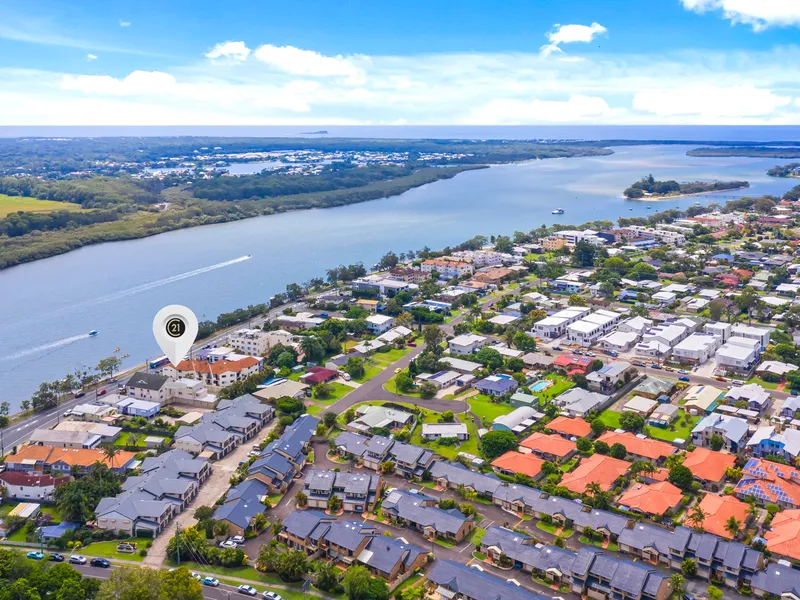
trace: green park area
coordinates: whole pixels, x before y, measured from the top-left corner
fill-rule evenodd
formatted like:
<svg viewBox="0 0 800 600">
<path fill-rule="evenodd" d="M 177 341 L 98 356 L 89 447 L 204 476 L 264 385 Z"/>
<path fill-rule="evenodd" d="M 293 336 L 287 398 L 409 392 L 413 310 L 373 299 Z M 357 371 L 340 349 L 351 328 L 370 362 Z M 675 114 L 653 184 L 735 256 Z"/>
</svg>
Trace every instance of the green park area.
<svg viewBox="0 0 800 600">
<path fill-rule="evenodd" d="M 655 427 L 648 427 L 647 434 L 652 438 L 670 442 L 679 438 L 686 440 L 691 439 L 691 431 L 700 419 L 700 417 L 686 414 L 684 410 L 680 409 L 678 413 L 678 417 L 672 425 L 675 429 Z"/>
<path fill-rule="evenodd" d="M 492 422 L 496 418 L 508 414 L 515 409 L 506 403 L 493 402 L 491 397 L 482 394 L 478 394 L 471 397 L 466 400 L 470 406 L 470 411 L 480 418 L 481 422 L 486 426 Z"/>
<path fill-rule="evenodd" d="M 82 209 L 81 205 L 70 202 L 63 202 L 44 200 L 23 196 L 11 196 L 4 194 L 0 194 L 0 218 L 4 218 L 12 213 L 21 211 L 28 212 L 76 211 Z"/>
<path fill-rule="evenodd" d="M 552 382 L 552 384 L 539 392 L 531 389 L 531 393 L 540 398 L 540 405 L 544 404 L 568 390 L 572 388 L 575 384 L 564 376 L 553 373 L 547 375 L 544 379 Z M 535 387 L 536 383 L 535 383 L 528 387 Z"/>
</svg>

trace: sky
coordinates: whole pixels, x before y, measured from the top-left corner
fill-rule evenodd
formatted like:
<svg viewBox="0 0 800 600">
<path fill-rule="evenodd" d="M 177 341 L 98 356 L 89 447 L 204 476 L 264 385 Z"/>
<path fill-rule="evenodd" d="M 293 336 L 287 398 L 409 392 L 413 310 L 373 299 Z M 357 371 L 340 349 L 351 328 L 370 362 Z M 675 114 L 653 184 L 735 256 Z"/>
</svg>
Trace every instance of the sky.
<svg viewBox="0 0 800 600">
<path fill-rule="evenodd" d="M 0 125 L 406 125 L 637 124 L 779 125 L 800 124 L 800 0 L 406 0 L 402 3 L 370 0 L 318 0 L 213 2 L 205 0 L 80 0 L 3 0 L 0 4 Z"/>
</svg>

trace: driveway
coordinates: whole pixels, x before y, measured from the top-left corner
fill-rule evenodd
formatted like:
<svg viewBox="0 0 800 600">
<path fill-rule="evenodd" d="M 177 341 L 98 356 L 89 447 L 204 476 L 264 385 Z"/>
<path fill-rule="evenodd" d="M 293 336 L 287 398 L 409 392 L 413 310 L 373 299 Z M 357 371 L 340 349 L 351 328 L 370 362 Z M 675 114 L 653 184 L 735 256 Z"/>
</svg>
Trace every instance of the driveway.
<svg viewBox="0 0 800 600">
<path fill-rule="evenodd" d="M 148 551 L 148 555 L 144 558 L 143 564 L 154 567 L 163 566 L 166 559 L 168 542 L 174 535 L 176 526 L 185 529 L 197 523 L 194 515 L 196 507 L 205 506 L 214 506 L 215 502 L 226 493 L 230 486 L 230 479 L 242 460 L 247 460 L 247 454 L 252 450 L 252 446 L 263 441 L 277 425 L 277 418 L 252 439 L 242 444 L 229 454 L 220 460 L 212 463 L 212 472 L 210 477 L 201 487 L 198 494 L 185 511 L 178 515 L 173 523 L 153 541 L 152 547 Z"/>
</svg>

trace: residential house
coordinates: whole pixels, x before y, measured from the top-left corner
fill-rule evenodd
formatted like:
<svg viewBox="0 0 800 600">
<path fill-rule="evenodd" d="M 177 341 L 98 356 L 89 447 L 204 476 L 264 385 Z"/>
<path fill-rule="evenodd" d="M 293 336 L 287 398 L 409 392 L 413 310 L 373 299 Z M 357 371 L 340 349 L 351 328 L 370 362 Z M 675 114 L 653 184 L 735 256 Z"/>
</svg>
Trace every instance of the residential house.
<svg viewBox="0 0 800 600">
<path fill-rule="evenodd" d="M 253 531 L 257 515 L 265 513 L 267 507 L 264 501 L 269 495 L 269 486 L 256 479 L 248 479 L 230 489 L 222 503 L 216 507 L 213 517 L 215 521 L 227 523 L 229 534 L 243 536 L 248 532 Z"/>
<path fill-rule="evenodd" d="M 628 352 L 636 343 L 639 339 L 639 334 L 628 331 L 621 331 L 617 330 L 606 334 L 598 340 L 601 347 L 605 350 L 617 353 Z"/>
<path fill-rule="evenodd" d="M 728 342 L 719 348 L 716 353 L 716 357 L 718 369 L 726 371 L 748 375 L 753 371 L 759 360 L 761 355 L 761 342 L 755 339 L 739 336 L 735 336 L 730 338 Z"/>
<path fill-rule="evenodd" d="M 637 372 L 636 368 L 629 363 L 621 361 L 612 361 L 599 369 L 590 373 L 586 377 L 590 390 L 597 392 L 608 393 L 615 391 L 631 380 L 636 376 Z"/>
<path fill-rule="evenodd" d="M 660 403 L 650 414 L 647 420 L 648 425 L 655 427 L 668 428 L 678 417 L 680 413 L 680 408 L 676 405 Z"/>
<path fill-rule="evenodd" d="M 724 486 L 724 481 L 726 477 L 726 469 L 734 467 L 736 458 L 734 455 L 713 451 L 707 448 L 698 447 L 685 455 L 683 465 L 690 469 L 695 479 L 699 481 L 705 488 L 715 492 L 722 490 Z"/>
<path fill-rule="evenodd" d="M 451 355 L 458 356 L 471 355 L 489 343 L 489 338 L 473 334 L 464 334 L 455 337 L 448 342 L 448 348 Z"/>
<path fill-rule="evenodd" d="M 589 437 L 592 433 L 591 427 L 589 423 L 582 419 L 570 418 L 562 416 L 558 416 L 546 425 L 546 429 L 550 430 L 567 439 L 572 438 Z"/>
<path fill-rule="evenodd" d="M 6 490 L 5 494 L 7 498 L 22 502 L 54 502 L 55 488 L 72 481 L 72 477 L 68 475 L 60 476 L 54 476 L 49 474 L 29 473 L 13 470 L 8 470 L 0 474 L 0 479 Z"/>
<path fill-rule="evenodd" d="M 547 339 L 553 339 L 561 337 L 567 333 L 567 327 L 592 311 L 587 307 L 570 307 L 559 311 L 535 323 L 532 332 L 535 336 Z"/>
<path fill-rule="evenodd" d="M 363 405 L 356 409 L 357 418 L 346 425 L 347 430 L 363 433 L 368 433 L 375 429 L 385 429 L 390 430 L 400 429 L 415 422 L 414 414 L 380 405 Z"/>
<path fill-rule="evenodd" d="M 648 376 L 634 388 L 633 393 L 642 397 L 650 399 L 657 399 L 662 396 L 670 396 L 677 383 L 673 380 L 665 379 Z"/>
<path fill-rule="evenodd" d="M 612 446 L 618 443 L 624 446 L 629 456 L 634 460 L 641 460 L 651 462 L 657 464 L 663 464 L 667 458 L 677 452 L 676 448 L 668 443 L 628 432 L 607 431 L 598 439 Z"/>
<path fill-rule="evenodd" d="M 724 397 L 730 404 L 736 404 L 740 402 L 745 402 L 747 409 L 762 414 L 770 408 L 772 401 L 770 393 L 758 384 L 748 384 L 740 386 L 735 386 L 728 390 Z"/>
<path fill-rule="evenodd" d="M 373 475 L 357 473 L 337 472 L 330 470 L 321 470 L 313 469 L 306 473 L 302 492 L 308 497 L 308 507 L 325 509 L 333 495 L 341 499 L 343 510 L 349 512 L 367 513 L 373 511 L 379 499 L 382 479 L 379 475 Z"/>
<path fill-rule="evenodd" d="M 675 361 L 680 363 L 701 365 L 708 361 L 715 353 L 721 345 L 720 339 L 716 336 L 710 333 L 694 333 L 689 336 L 677 344 L 673 349 L 672 355 Z"/>
<path fill-rule="evenodd" d="M 398 576 L 408 573 L 412 573 L 421 568 L 428 562 L 428 551 L 408 543 L 402 538 L 398 538 L 382 536 L 371 536 L 366 546 L 358 557 L 358 562 L 363 565 L 372 573 L 389 581 L 394 581 Z"/>
<path fill-rule="evenodd" d="M 599 454 L 595 454 L 583 460 L 573 471 L 565 473 L 560 484 L 575 493 L 581 494 L 585 492 L 589 484 L 597 483 L 603 491 L 610 491 L 617 481 L 627 473 L 632 463 Z"/>
<path fill-rule="evenodd" d="M 462 541 L 475 527 L 474 519 L 465 516 L 455 508 L 447 510 L 439 509 L 433 505 L 438 501 L 434 498 L 420 493 L 414 493 L 403 490 L 394 490 L 387 495 L 382 504 L 382 511 L 384 516 L 417 530 L 429 539 L 442 538 L 456 542 Z"/>
<path fill-rule="evenodd" d="M 365 320 L 367 325 L 367 329 L 372 333 L 376 335 L 380 335 L 386 333 L 394 326 L 395 318 L 387 315 L 376 315 L 369 315 Z"/>
<path fill-rule="evenodd" d="M 758 428 L 748 442 L 746 446 L 753 456 L 758 457 L 777 456 L 792 462 L 800 455 L 800 430 L 792 429 L 788 428 L 779 433 L 774 426 L 765 426 Z"/>
<path fill-rule="evenodd" d="M 559 463 L 569 459 L 576 453 L 576 443 L 572 441 L 556 435 L 547 435 L 539 432 L 535 432 L 520 442 L 519 452 L 530 452 L 544 460 L 552 462 Z"/>
<path fill-rule="evenodd" d="M 518 382 L 512 378 L 504 375 L 492 375 L 473 383 L 473 387 L 481 393 L 489 396 L 498 397 L 513 393 L 519 386 Z"/>
<path fill-rule="evenodd" d="M 726 525 L 731 518 L 735 518 L 741 525 L 743 529 L 749 518 L 748 510 L 749 505 L 733 496 L 720 496 L 708 493 L 703 496 L 699 506 L 706 516 L 702 522 L 702 528 L 707 532 L 723 538 L 732 539 L 733 535 L 727 530 Z"/>
<path fill-rule="evenodd" d="M 713 412 L 717 405 L 719 398 L 724 394 L 722 390 L 713 386 L 703 385 L 689 387 L 684 397 L 684 410 L 691 414 L 709 414 Z"/>
<path fill-rule="evenodd" d="M 698 422 L 692 430 L 692 442 L 695 446 L 708 447 L 713 436 L 718 435 L 723 439 L 725 448 L 730 452 L 735 454 L 742 449 L 748 435 L 748 423 L 743 419 L 712 413 Z"/>
<path fill-rule="evenodd" d="M 462 423 L 432 423 L 422 425 L 421 439 L 430 441 L 442 438 L 456 438 L 460 441 L 464 441 L 469 439 L 470 435 L 466 424 Z"/>
<path fill-rule="evenodd" d="M 483 474 L 472 471 L 464 467 L 459 463 L 449 463 L 441 461 L 435 461 L 430 469 L 432 479 L 437 482 L 440 487 L 447 489 L 455 489 L 463 485 L 465 489 L 487 498 L 491 498 L 493 493 L 504 483 L 493 474 Z"/>
<path fill-rule="evenodd" d="M 747 500 L 753 497 L 759 505 L 763 505 L 771 503 L 779 505 L 783 508 L 800 509 L 800 471 L 790 466 L 763 460 L 758 458 L 750 458 L 743 469 L 743 476 L 734 489 L 735 494 L 740 498 Z"/>
<path fill-rule="evenodd" d="M 617 332 L 634 333 L 638 336 L 643 335 L 654 324 L 652 320 L 637 316 L 622 321 L 617 328 Z"/>
<path fill-rule="evenodd" d="M 391 461 L 395 463 L 395 473 L 404 477 L 407 479 L 420 481 L 426 471 L 429 471 L 433 463 L 435 454 L 431 451 L 414 445 L 398 442 L 394 442 L 389 450 L 389 456 Z M 373 445 L 370 443 L 367 453 L 368 455 L 372 451 Z M 368 465 L 365 454 L 365 465 Z"/>
<path fill-rule="evenodd" d="M 161 407 L 159 403 L 129 398 L 118 402 L 117 407 L 122 414 L 134 417 L 141 417 L 149 419 L 155 417 L 158 413 Z"/>
<path fill-rule="evenodd" d="M 568 375 L 577 374 L 581 374 L 586 375 L 593 361 L 591 357 L 571 354 L 563 354 L 555 358 L 552 366 Z"/>
<path fill-rule="evenodd" d="M 584 547 L 579 551 L 571 569 L 572 591 L 582 596 L 591 592 L 601 598 L 631 598 L 653 600 L 667 600 L 671 590 L 668 577 L 660 573 L 653 567 L 637 563 L 621 560 L 607 556 L 597 549 Z M 600 590 L 599 594 L 594 590 Z"/>
<path fill-rule="evenodd" d="M 491 426 L 491 431 L 511 431 L 517 434 L 523 434 L 532 427 L 546 415 L 529 406 L 517 408 L 507 415 L 502 415 L 495 418 Z"/>
<path fill-rule="evenodd" d="M 534 480 L 540 477 L 542 473 L 541 468 L 545 461 L 530 453 L 523 453 L 511 450 L 505 453 L 491 462 L 492 466 L 496 472 L 512 476 L 516 474 L 524 475 Z"/>
<path fill-rule="evenodd" d="M 294 510 L 282 522 L 281 530 L 277 537 L 286 544 L 289 549 L 302 551 L 309 556 L 313 556 L 319 551 L 319 542 L 331 523 L 335 522 L 335 517 L 313 510 Z"/>
<path fill-rule="evenodd" d="M 720 322 L 711 322 L 705 324 L 704 329 L 705 332 L 715 336 L 723 343 L 727 342 L 731 335 L 732 324 Z"/>
<path fill-rule="evenodd" d="M 732 326 L 731 330 L 732 338 L 741 337 L 758 341 L 762 349 L 765 348 L 769 345 L 770 339 L 770 329 L 755 327 L 739 323 L 737 323 Z"/>
<path fill-rule="evenodd" d="M 609 332 L 620 320 L 623 315 L 615 312 L 601 309 L 584 316 L 580 319 L 570 324 L 566 328 L 569 342 L 578 344 L 582 346 L 588 347 L 595 343 L 599 338 Z"/>
<path fill-rule="evenodd" d="M 666 481 L 648 485 L 641 483 L 635 483 L 619 498 L 618 503 L 629 510 L 651 516 L 662 516 L 668 513 L 673 513 L 681 504 L 683 493 L 680 489 Z"/>
<path fill-rule="evenodd" d="M 125 391 L 126 395 L 142 400 L 158 402 L 162 407 L 165 403 L 167 398 L 165 387 L 169 380 L 166 376 L 150 373 L 140 371 L 136 373 L 129 379 L 125 385 Z"/>
<path fill-rule="evenodd" d="M 573 417 L 583 417 L 591 411 L 599 412 L 605 409 L 612 401 L 612 397 L 607 395 L 589 391 L 581 388 L 575 387 L 564 392 L 553 400 L 554 404 L 562 408 L 562 414 Z"/>
<path fill-rule="evenodd" d="M 800 560 L 800 510 L 796 509 L 789 509 L 776 513 L 770 525 L 770 529 L 765 532 L 763 536 L 767 543 L 767 547 L 773 555 L 783 556 L 793 560 Z"/>
<path fill-rule="evenodd" d="M 531 591 L 512 582 L 447 559 L 438 559 L 427 575 L 428 581 L 439 589 L 443 598 L 456 598 L 460 600 L 549 600 L 546 596 Z"/>
</svg>

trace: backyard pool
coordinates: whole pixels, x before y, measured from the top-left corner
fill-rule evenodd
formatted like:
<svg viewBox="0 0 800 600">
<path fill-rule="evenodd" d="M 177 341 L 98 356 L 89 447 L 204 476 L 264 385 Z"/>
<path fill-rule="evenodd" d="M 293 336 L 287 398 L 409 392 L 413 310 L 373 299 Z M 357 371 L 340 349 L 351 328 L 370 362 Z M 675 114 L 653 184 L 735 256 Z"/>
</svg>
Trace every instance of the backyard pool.
<svg viewBox="0 0 800 600">
<path fill-rule="evenodd" d="M 530 388 L 532 392 L 540 392 L 550 387 L 554 383 L 549 380 L 540 380 L 533 384 Z"/>
</svg>

